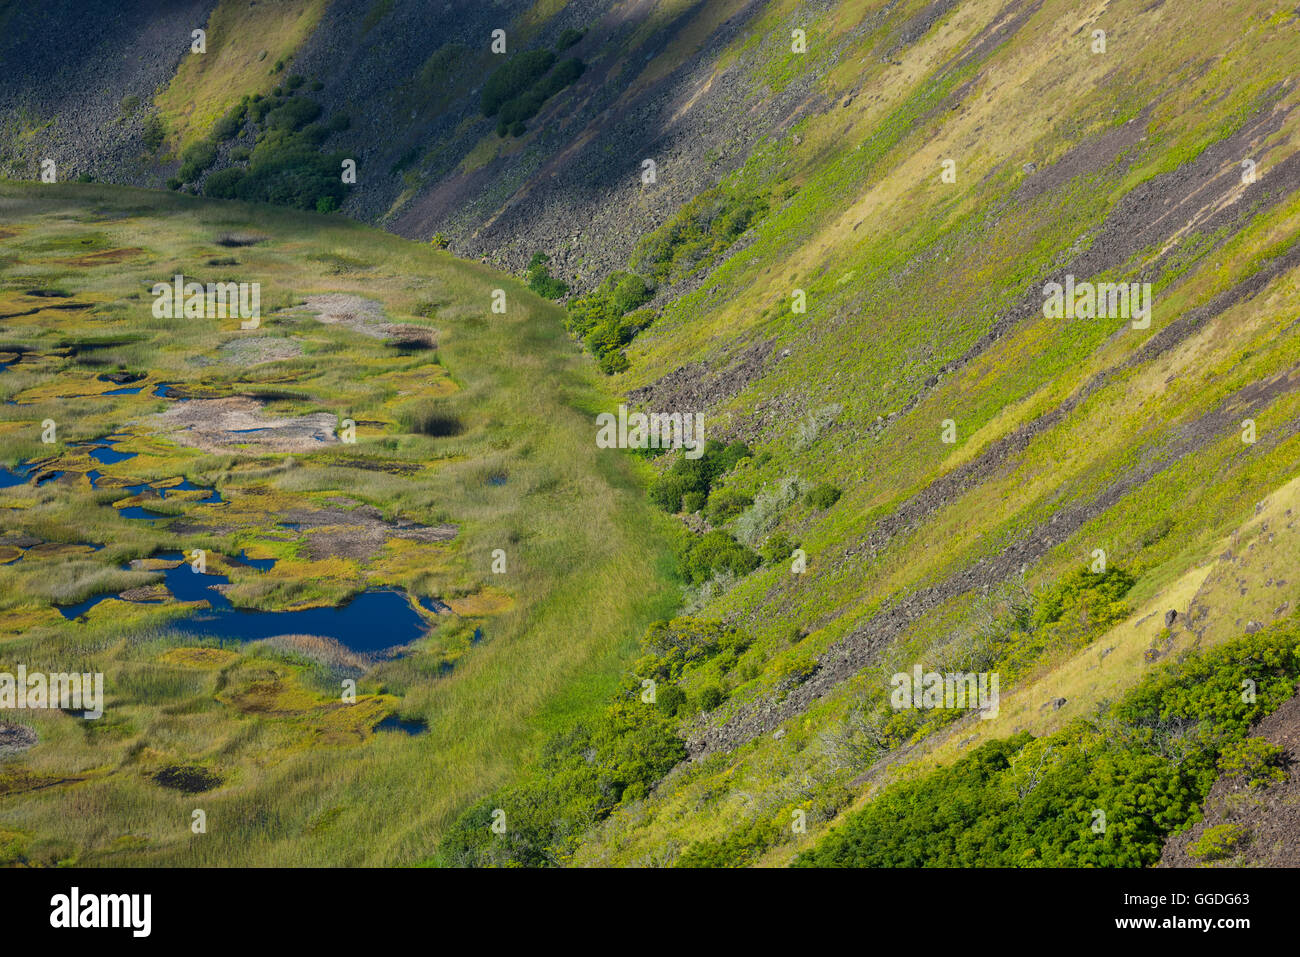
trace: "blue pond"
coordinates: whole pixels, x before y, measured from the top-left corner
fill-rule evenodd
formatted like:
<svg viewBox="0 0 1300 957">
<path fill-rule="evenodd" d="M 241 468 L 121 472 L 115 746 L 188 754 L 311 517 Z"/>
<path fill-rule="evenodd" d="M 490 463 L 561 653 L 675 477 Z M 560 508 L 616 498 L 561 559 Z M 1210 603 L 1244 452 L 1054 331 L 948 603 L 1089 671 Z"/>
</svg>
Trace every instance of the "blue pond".
<svg viewBox="0 0 1300 957">
<path fill-rule="evenodd" d="M 105 465 L 121 462 L 136 457 L 138 453 L 118 451 L 116 442 L 106 446 L 98 446 L 90 450 L 89 455 L 97 461 Z"/>
<path fill-rule="evenodd" d="M 160 499 L 166 499 L 168 493 L 176 491 L 207 491 L 210 493 L 207 497 L 197 500 L 201 503 L 220 503 L 222 499 L 219 491 L 213 488 L 198 486 L 185 479 L 181 483 L 168 487 L 155 489 L 159 494 Z M 126 490 L 132 495 L 139 495 L 152 488 L 147 483 L 138 485 L 126 486 Z"/>
<path fill-rule="evenodd" d="M 6 467 L 0 467 L 0 488 L 12 487 L 24 484 L 27 482 L 33 467 L 31 464 L 21 464 L 15 469 L 10 469 Z"/>
<path fill-rule="evenodd" d="M 424 722 L 403 720 L 394 714 L 387 717 L 375 726 L 375 731 L 400 732 L 410 736 L 420 735 L 428 732 L 428 727 Z"/>
<path fill-rule="evenodd" d="M 230 583 L 225 575 L 195 573 L 189 564 L 183 562 L 178 567 L 163 571 L 166 587 L 178 601 L 208 601 L 212 607 L 171 623 L 170 627 L 185 634 L 208 635 L 252 641 L 283 634 L 311 634 L 331 637 L 355 652 L 372 653 L 411 642 L 423 636 L 428 628 L 426 622 L 410 605 L 404 593 L 394 589 L 375 589 L 361 593 L 342 606 L 314 608 L 295 611 L 261 611 L 236 609 L 215 586 Z M 113 595 L 100 595 L 77 604 L 59 608 L 66 618 L 75 618 Z M 274 565 L 274 560 L 247 559 L 241 552 L 241 562 L 264 570 Z M 183 557 L 179 552 L 156 556 L 167 560 L 181 561 Z"/>
</svg>

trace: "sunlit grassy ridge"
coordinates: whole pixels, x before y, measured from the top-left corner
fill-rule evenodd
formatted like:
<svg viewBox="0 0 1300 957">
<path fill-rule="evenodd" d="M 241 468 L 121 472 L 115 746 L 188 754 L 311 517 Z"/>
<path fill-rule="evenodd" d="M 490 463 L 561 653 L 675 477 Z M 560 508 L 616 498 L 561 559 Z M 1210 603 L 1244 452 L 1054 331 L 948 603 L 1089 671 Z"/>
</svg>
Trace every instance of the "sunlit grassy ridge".
<svg viewBox="0 0 1300 957">
<path fill-rule="evenodd" d="M 38 457 L 62 479 L 0 490 L 5 529 L 28 538 L 20 559 L 0 567 L 0 669 L 105 671 L 107 714 L 97 723 L 54 713 L 22 712 L 42 743 L 0 767 L 0 815 L 17 859 L 33 863 L 304 864 L 412 863 L 427 858 L 450 815 L 528 762 L 541 735 L 580 716 L 608 693 L 644 624 L 668 609 L 670 572 L 660 534 L 667 521 L 645 505 L 634 459 L 595 448 L 593 414 L 608 401 L 592 368 L 574 352 L 553 307 L 494 272 L 344 220 L 128 190 L 0 185 L 3 344 L 24 359 L 1 374 L 0 435 L 0 459 L 9 465 Z M 150 573 L 116 570 L 129 558 L 202 547 L 232 580 L 231 601 L 247 607 L 280 608 L 337 602 L 371 585 L 396 586 L 452 604 L 413 651 L 360 677 L 357 705 L 341 705 L 339 662 L 303 646 L 242 646 L 204 653 L 165 625 L 181 608 L 109 600 L 79 622 L 65 621 L 52 605 L 156 581 Z M 176 403 L 151 394 L 164 381 L 192 396 L 260 395 L 270 416 L 322 413 L 357 421 L 357 444 L 327 443 L 308 453 L 206 452 L 178 444 L 154 416 Z M 310 538 L 277 525 L 295 510 L 376 507 L 384 521 L 457 526 L 452 541 L 424 543 L 390 536 L 375 550 L 311 553 Z M 261 282 L 262 328 L 240 331 L 238 319 L 155 319 L 149 287 L 179 272 L 196 280 Z M 387 321 L 436 330 L 437 350 L 402 349 L 344 326 L 322 324 L 298 303 L 323 293 L 353 294 L 380 304 Z M 113 505 L 126 493 L 109 485 L 180 478 L 221 490 L 222 505 L 169 496 L 165 506 L 183 513 L 182 531 L 121 517 Z M 217 789 L 186 797 L 151 780 L 162 767 L 199 764 L 223 779 Z M 111 435 L 138 457 L 105 466 L 68 443 Z M 237 345 L 251 337 L 301 346 L 301 356 L 251 364 Z M 426 735 L 372 734 L 371 727 L 392 711 L 430 724 Z M 411 429 L 427 413 L 455 418 L 459 434 L 437 438 Z M 144 374 L 138 394 L 111 396 L 98 374 Z M 266 574 L 227 562 L 241 552 L 280 561 Z M 190 834 L 192 809 L 207 811 L 208 834 Z M 41 422 L 58 423 L 58 444 L 40 443 Z M 506 314 L 489 311 L 495 288 L 507 291 Z M 491 572 L 495 548 L 506 552 L 506 573 Z M 90 468 L 103 472 L 94 490 L 84 475 Z"/>
</svg>

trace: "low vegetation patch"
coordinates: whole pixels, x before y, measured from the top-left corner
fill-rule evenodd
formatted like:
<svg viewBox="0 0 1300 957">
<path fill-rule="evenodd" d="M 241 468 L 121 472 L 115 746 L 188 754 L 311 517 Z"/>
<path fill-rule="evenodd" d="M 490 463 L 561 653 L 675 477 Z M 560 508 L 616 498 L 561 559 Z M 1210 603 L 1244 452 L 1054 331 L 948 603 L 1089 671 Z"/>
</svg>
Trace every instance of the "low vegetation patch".
<svg viewBox="0 0 1300 957">
<path fill-rule="evenodd" d="M 1150 866 L 1159 858 L 1166 837 L 1195 823 L 1222 759 L 1234 767 L 1241 753 L 1259 750 L 1245 744 L 1249 728 L 1292 696 L 1300 670 L 1300 632 L 1294 622 L 1240 639 L 1146 677 L 1133 691 L 1091 720 L 1079 720 L 1055 734 L 1036 739 L 1027 732 L 985 744 L 950 767 L 892 786 L 794 862 L 798 866 Z M 1205 855 L 1228 852 L 1239 836 L 1211 828 L 1202 839 Z M 1254 682 L 1256 694 L 1242 694 L 1244 680 Z"/>
</svg>

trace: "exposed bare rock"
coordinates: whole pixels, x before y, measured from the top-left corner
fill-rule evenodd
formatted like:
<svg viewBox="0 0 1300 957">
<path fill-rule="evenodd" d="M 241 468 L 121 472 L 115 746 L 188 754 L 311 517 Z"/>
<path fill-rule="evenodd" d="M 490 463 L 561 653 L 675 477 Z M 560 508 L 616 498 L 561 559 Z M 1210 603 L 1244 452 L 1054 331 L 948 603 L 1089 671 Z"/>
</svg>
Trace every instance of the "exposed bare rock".
<svg viewBox="0 0 1300 957">
<path fill-rule="evenodd" d="M 211 452 L 229 452 L 253 454 L 272 452 L 310 452 L 339 442 L 336 432 L 337 417 L 329 413 L 316 413 L 293 417 L 273 417 L 266 414 L 261 403 L 248 397 L 237 396 L 217 399 L 193 400 L 177 404 L 152 418 L 177 442 Z"/>
</svg>

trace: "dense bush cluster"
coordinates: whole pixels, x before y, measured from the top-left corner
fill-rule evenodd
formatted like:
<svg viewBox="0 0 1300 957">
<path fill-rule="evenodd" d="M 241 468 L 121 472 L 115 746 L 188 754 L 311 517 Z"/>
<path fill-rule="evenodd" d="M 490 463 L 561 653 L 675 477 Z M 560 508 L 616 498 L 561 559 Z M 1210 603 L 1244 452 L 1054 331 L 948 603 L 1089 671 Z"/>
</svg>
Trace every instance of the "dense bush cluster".
<svg viewBox="0 0 1300 957">
<path fill-rule="evenodd" d="M 484 116 L 497 118 L 497 132 L 500 137 L 522 135 L 526 128 L 526 121 L 536 115 L 547 100 L 577 80 L 585 70 L 585 64 L 578 57 L 557 61 L 556 53 L 548 50 L 531 50 L 515 55 L 491 74 L 484 85 L 481 97 L 481 110 Z"/>
<path fill-rule="evenodd" d="M 617 271 L 612 273 L 594 290 L 569 302 L 566 323 L 572 335 L 584 342 L 604 372 L 611 374 L 625 370 L 629 365 L 623 348 L 655 318 L 652 312 L 640 308 L 653 297 L 654 289 L 643 277 L 633 273 Z"/>
<path fill-rule="evenodd" d="M 1095 721 L 1077 721 L 1057 734 L 1035 739 L 1026 732 L 985 744 L 954 765 L 891 787 L 795 861 L 797 866 L 1147 866 L 1157 861 L 1167 836 L 1195 822 L 1222 755 L 1232 760 L 1260 749 L 1241 746 L 1250 727 L 1293 695 L 1300 672 L 1300 634 L 1294 624 L 1245 637 L 1149 676 Z M 1243 682 L 1254 682 L 1255 695 L 1243 694 Z"/>
<path fill-rule="evenodd" d="M 682 551 L 680 565 L 683 576 L 692 584 L 700 584 L 710 580 L 717 574 L 726 572 L 737 577 L 742 577 L 757 568 L 761 562 L 761 556 L 735 539 L 725 531 L 714 529 L 697 538 L 693 537 L 688 540 Z"/>
<path fill-rule="evenodd" d="M 821 483 L 808 491 L 805 495 L 805 503 L 813 508 L 821 510 L 829 508 L 837 502 L 842 493 L 838 487 L 828 483 Z"/>
<path fill-rule="evenodd" d="M 652 483 L 649 495 L 654 504 L 671 513 L 697 511 L 704 507 L 715 482 L 752 454 L 747 445 L 739 441 L 726 445 L 714 438 L 706 441 L 701 456 L 692 460 L 680 454 L 670 467 Z"/>
<path fill-rule="evenodd" d="M 269 203 L 325 212 L 339 208 L 347 189 L 340 176 L 344 154 L 321 154 L 319 147 L 330 135 L 347 129 L 351 122 L 345 114 L 336 115 L 327 123 L 317 123 L 322 108 L 314 100 L 295 94 L 307 84 L 304 76 L 292 75 L 269 96 L 245 96 L 215 124 L 209 137 L 188 147 L 181 156 L 181 167 L 170 185 L 174 188 L 197 181 L 215 162 L 222 144 L 239 137 L 250 124 L 257 135 L 254 148 L 235 147 L 229 151 L 228 160 L 236 164 L 210 174 L 203 183 L 203 194 L 216 198 Z M 311 83 L 311 89 L 320 89 L 320 82 Z"/>
<path fill-rule="evenodd" d="M 568 293 L 569 288 L 568 284 L 550 274 L 548 263 L 550 257 L 544 253 L 539 252 L 534 254 L 529 264 L 526 275 L 527 284 L 533 291 L 544 298 L 555 300 L 560 299 Z"/>
</svg>

